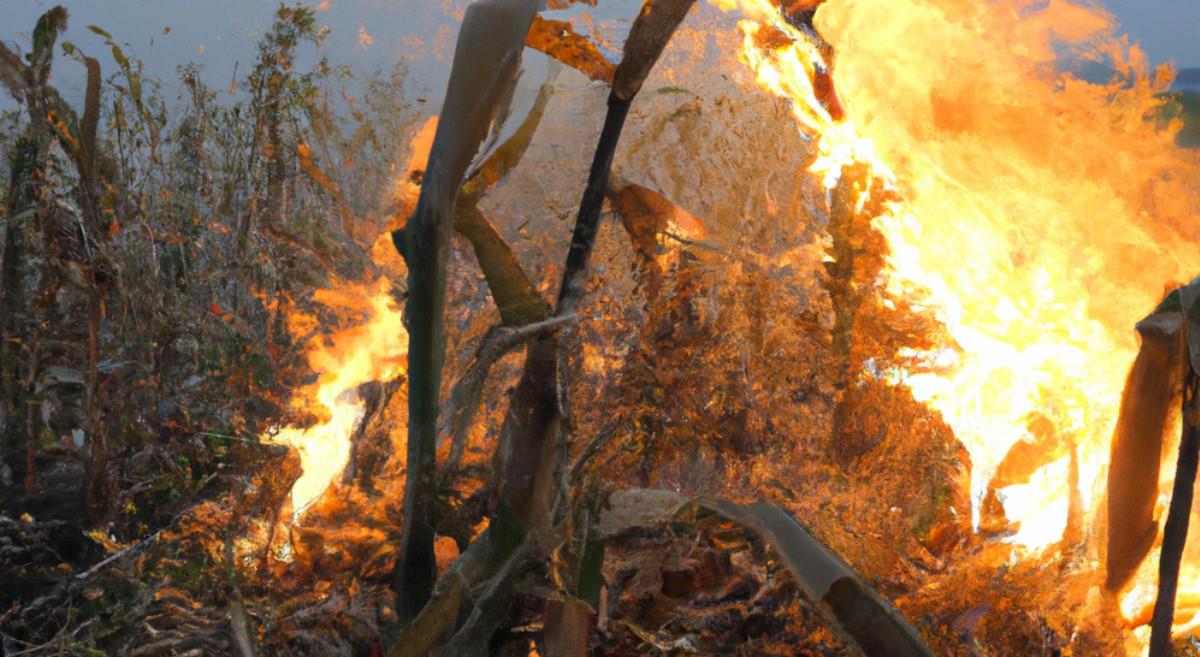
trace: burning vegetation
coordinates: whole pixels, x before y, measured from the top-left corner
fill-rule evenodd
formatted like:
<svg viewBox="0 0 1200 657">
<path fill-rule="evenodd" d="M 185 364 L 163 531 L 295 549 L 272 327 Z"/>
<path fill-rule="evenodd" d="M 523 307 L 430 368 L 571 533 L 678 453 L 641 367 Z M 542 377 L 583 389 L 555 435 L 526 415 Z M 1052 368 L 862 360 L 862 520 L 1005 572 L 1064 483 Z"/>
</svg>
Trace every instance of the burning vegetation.
<svg viewBox="0 0 1200 657">
<path fill-rule="evenodd" d="M 403 72 L 353 81 L 324 59 L 301 71 L 298 56 L 325 39 L 313 8 L 281 5 L 250 73 L 223 92 L 207 88 L 194 68 L 182 68 L 175 102 L 108 31 L 104 59 L 61 40 L 68 12 L 55 7 L 38 21 L 27 49 L 0 43 L 0 81 L 20 107 L 0 124 L 7 165 L 0 300 L 0 485 L 0 655 L 260 655 L 1130 655 L 1200 654 L 1200 531 L 1189 521 L 1199 446 L 1200 282 L 1200 160 L 1177 146 L 1168 68 L 1153 70 L 1102 9 L 1078 1 L 652 0 L 627 20 L 594 20 L 572 0 L 478 0 L 465 8 L 444 101 L 434 118 L 408 104 Z M 82 106 L 72 106 L 50 82 L 56 66 L 82 66 L 88 76 Z"/>
</svg>

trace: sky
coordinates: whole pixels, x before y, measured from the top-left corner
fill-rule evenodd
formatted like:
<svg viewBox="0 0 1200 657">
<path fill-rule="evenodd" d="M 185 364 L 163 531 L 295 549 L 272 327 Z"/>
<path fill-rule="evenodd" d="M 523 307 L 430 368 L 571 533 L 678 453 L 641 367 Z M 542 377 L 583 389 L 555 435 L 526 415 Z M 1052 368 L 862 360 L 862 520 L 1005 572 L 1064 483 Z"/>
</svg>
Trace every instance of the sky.
<svg viewBox="0 0 1200 657">
<path fill-rule="evenodd" d="M 278 0 L 0 0 L 0 38 L 28 49 L 29 33 L 40 14 L 57 3 L 67 6 L 71 17 L 66 39 L 92 55 L 106 55 L 103 41 L 85 28 L 92 23 L 105 28 L 135 56 L 146 62 L 147 71 L 162 80 L 175 80 L 177 66 L 191 61 L 202 65 L 207 82 L 220 89 L 235 78 L 244 75 L 255 59 L 255 42 L 268 27 Z M 310 0 L 318 10 L 318 21 L 330 28 L 326 51 L 332 61 L 361 73 L 387 69 L 399 59 L 408 60 L 415 93 L 435 95 L 457 33 L 445 7 L 462 8 L 468 0 Z M 1126 33 L 1141 44 L 1154 63 L 1173 61 L 1179 68 L 1200 67 L 1200 0 L 1103 0 L 1103 4 L 1116 15 Z M 55 82 L 68 98 L 79 94 L 83 76 L 70 68 L 82 68 L 72 62 L 61 66 Z M 640 4 L 637 0 L 607 0 L 600 4 L 626 13 Z"/>
<path fill-rule="evenodd" d="M 1140 42 L 1152 60 L 1156 62 L 1173 61 L 1179 68 L 1200 67 L 1200 0 L 1105 0 L 1102 4 L 1118 18 L 1124 32 Z"/>
</svg>

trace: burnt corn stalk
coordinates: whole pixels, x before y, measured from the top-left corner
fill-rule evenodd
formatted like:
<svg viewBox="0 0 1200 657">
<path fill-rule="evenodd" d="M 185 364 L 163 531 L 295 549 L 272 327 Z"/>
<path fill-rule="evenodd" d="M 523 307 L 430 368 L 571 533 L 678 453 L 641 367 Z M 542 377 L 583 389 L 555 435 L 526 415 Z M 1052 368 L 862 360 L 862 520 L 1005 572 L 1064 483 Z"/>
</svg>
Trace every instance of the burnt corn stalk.
<svg viewBox="0 0 1200 657">
<path fill-rule="evenodd" d="M 497 453 L 502 509 L 497 518 L 499 532 L 522 535 L 536 526 L 547 529 L 554 446 L 560 423 L 557 395 L 558 380 L 557 357 L 559 342 L 558 333 L 537 338 L 528 348 L 525 367 L 511 402 L 502 438 L 504 442 Z M 556 314 L 570 314 L 582 296 L 586 269 L 597 231 L 611 164 L 632 98 L 622 100 L 613 93 L 609 97 L 608 111 L 578 214 L 560 288 Z"/>
<path fill-rule="evenodd" d="M 518 68 L 519 58 L 536 6 L 536 0 L 481 0 L 468 8 L 462 24 L 441 119 L 430 154 L 419 202 L 405 229 L 393 233 L 393 242 L 406 260 L 409 271 L 409 296 L 405 311 L 409 335 L 409 430 L 403 537 L 394 577 L 397 596 L 397 612 L 403 625 L 414 619 L 430 598 L 436 578 L 436 561 L 433 548 L 438 484 L 435 459 L 439 395 L 444 354 L 444 313 L 446 301 L 446 267 L 458 193 L 470 164 L 489 127 L 498 107 Z"/>
<path fill-rule="evenodd" d="M 556 314 L 569 313 L 583 296 L 586 269 L 595 240 L 602 208 L 605 200 L 611 166 L 630 107 L 632 99 L 622 99 L 615 91 L 609 95 L 606 118 L 592 164 L 571 240 L 557 303 Z"/>
<path fill-rule="evenodd" d="M 466 446 L 466 433 L 479 406 L 483 387 L 491 367 L 504 356 L 527 341 L 556 331 L 576 320 L 573 315 L 555 317 L 548 320 L 515 326 L 496 326 L 486 334 L 478 349 L 473 363 L 452 390 L 447 414 L 449 427 L 445 433 L 451 438 L 451 448 L 445 467 L 451 472 L 457 469 Z"/>
<path fill-rule="evenodd" d="M 616 71 L 608 101 L 608 110 L 577 217 L 559 293 L 556 314 L 571 313 L 583 294 L 586 268 L 595 239 L 601 212 L 607 191 L 612 162 L 631 104 L 672 36 L 692 6 L 694 0 L 659 1 L 646 3 L 627 40 L 623 59 Z"/>
<path fill-rule="evenodd" d="M 24 428 L 22 408 L 26 400 L 24 379 L 29 365 L 22 356 L 21 345 L 26 342 L 28 328 L 24 319 L 28 316 L 24 287 L 28 260 L 26 238 L 37 204 L 35 182 L 40 150 L 36 139 L 26 137 L 19 140 L 13 149 L 10 162 L 10 182 L 5 227 L 5 243 L 0 272 L 0 402 L 5 404 L 5 425 L 0 427 L 4 441 L 3 460 L 13 466 L 16 474 L 32 481 L 33 472 L 25 472 L 20 464 L 28 460 L 21 454 L 29 441 Z"/>
<path fill-rule="evenodd" d="M 583 295 L 587 267 L 596 237 L 614 155 L 632 102 L 675 31 L 695 0 L 657 0 L 644 6 L 627 39 L 623 58 L 615 74 L 604 125 L 595 152 L 570 243 L 556 307 L 555 315 L 571 314 Z M 552 334 L 538 339 L 529 346 L 525 369 L 513 397 L 498 453 L 502 512 L 498 519 L 517 520 L 523 524 L 522 532 L 547 522 L 554 442 L 560 420 L 557 399 L 558 378 L 557 365 L 558 336 Z"/>
<path fill-rule="evenodd" d="M 519 545 L 531 533 L 538 545 L 549 543 L 551 502 L 556 475 L 558 438 L 562 420 L 558 396 L 561 383 L 558 368 L 559 335 L 553 333 L 535 340 L 528 348 L 525 367 L 512 399 L 502 432 L 501 443 L 496 455 L 499 478 L 499 500 L 492 526 L 503 545 Z M 600 215 L 607 192 L 612 163 L 631 104 L 674 33 L 692 6 L 695 0 L 657 0 L 645 3 L 626 40 L 622 62 L 614 75 L 605 121 L 593 158 L 568 251 L 555 310 L 557 316 L 573 313 L 584 293 L 587 269 L 599 225 Z M 550 627 L 548 633 L 571 631 L 564 628 Z"/>
<path fill-rule="evenodd" d="M 557 356 L 560 337 L 555 333 L 536 338 L 529 346 L 524 369 L 512 399 L 502 435 L 503 444 L 497 452 L 501 507 L 496 518 L 498 534 L 522 536 L 529 531 L 548 531 L 550 490 L 553 479 L 554 448 L 561 420 L 557 396 L 558 382 Z M 579 211 L 567 257 L 555 314 L 571 314 L 582 296 L 587 266 L 597 232 L 611 164 L 632 100 L 619 98 L 614 92 L 609 98 L 608 111 Z"/>
<path fill-rule="evenodd" d="M 1200 422 L 1197 395 L 1200 380 L 1195 372 L 1188 370 L 1184 386 L 1183 427 L 1171 500 L 1165 525 L 1159 567 L 1158 591 L 1152 618 L 1149 657 L 1168 657 L 1172 654 L 1171 635 L 1181 561 L 1187 537 L 1197 471 L 1200 460 Z"/>
<path fill-rule="evenodd" d="M 499 492 L 490 527 L 440 579 L 430 603 L 416 617 L 409 631 L 403 632 L 388 653 L 392 657 L 433 653 L 442 655 L 483 654 L 495 630 L 508 612 L 517 575 L 542 561 L 535 556 L 545 547 L 536 539 L 549 524 L 548 501 L 552 487 L 559 421 L 557 399 L 557 337 L 538 338 L 528 348 L 524 371 L 511 400 L 496 457 Z M 616 74 L 604 134 L 596 153 L 577 223 L 564 273 L 557 315 L 564 316 L 577 303 L 596 231 L 612 159 L 630 103 L 694 0 L 658 0 L 646 4 L 626 43 L 625 56 Z M 410 361 L 410 433 L 405 527 L 406 537 L 415 521 L 409 509 L 414 503 L 414 490 L 421 492 L 413 473 L 414 461 L 414 428 L 413 395 L 417 385 Z M 410 262 L 414 251 L 408 229 L 393 234 L 393 241 Z M 487 587 L 467 611 L 458 604 L 467 588 Z M 400 597 L 406 596 L 405 559 L 403 549 L 397 584 Z M 411 599 L 400 604 L 402 620 L 407 621 L 417 607 Z M 434 146 L 435 153 L 450 112 L 444 111 Z M 466 41 L 461 36 L 454 66 L 457 72 Z M 427 193 L 435 155 L 431 154 L 422 201 Z M 482 3 L 470 7 L 462 31 L 466 35 L 473 11 Z M 410 325 L 410 359 L 416 346 Z M 455 88 L 453 71 L 447 105 Z M 428 446 L 431 461 L 433 444 Z M 410 309 L 410 323 L 415 319 Z"/>
</svg>

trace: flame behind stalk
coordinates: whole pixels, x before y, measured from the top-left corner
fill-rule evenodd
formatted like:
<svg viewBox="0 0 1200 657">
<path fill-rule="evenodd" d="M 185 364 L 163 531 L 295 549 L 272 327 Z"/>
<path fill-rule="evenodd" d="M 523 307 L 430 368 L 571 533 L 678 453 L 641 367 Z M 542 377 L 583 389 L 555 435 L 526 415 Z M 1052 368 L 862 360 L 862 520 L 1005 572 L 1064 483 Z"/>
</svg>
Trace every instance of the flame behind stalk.
<svg viewBox="0 0 1200 657">
<path fill-rule="evenodd" d="M 265 438 L 270 441 L 292 446 L 299 452 L 303 473 L 292 488 L 292 507 L 298 514 L 321 496 L 345 466 L 349 458 L 352 434 L 363 414 L 363 405 L 356 392 L 359 386 L 369 382 L 394 378 L 404 372 L 407 338 L 400 310 L 394 306 L 385 278 L 373 286 L 351 286 L 318 292 L 314 300 L 327 306 L 367 313 L 366 322 L 318 340 L 309 353 L 309 365 L 318 376 L 317 381 L 294 397 L 293 404 L 318 416 L 318 423 L 307 427 L 287 427 Z M 292 335 L 306 335 L 315 326 L 315 318 L 301 313 L 293 313 L 289 318 Z"/>
<path fill-rule="evenodd" d="M 363 405 L 356 392 L 364 383 L 392 379 L 405 373 L 408 341 L 401 309 L 394 303 L 387 279 L 381 279 L 372 285 L 348 284 L 315 293 L 313 301 L 336 311 L 361 314 L 366 321 L 330 335 L 318 337 L 308 353 L 310 367 L 318 376 L 317 381 L 294 395 L 292 403 L 297 409 L 312 412 L 321 419 L 315 425 L 290 427 L 266 435 L 263 439 L 295 447 L 300 455 L 303 473 L 292 489 L 292 507 L 297 515 L 320 497 L 347 464 L 351 447 L 351 437 L 362 416 Z M 421 171 L 428 157 L 437 124 L 436 117 L 426 120 L 410 139 L 408 160 L 390 193 L 398 207 L 414 207 L 420 187 L 408 172 Z M 384 231 L 369 250 L 370 258 L 384 271 L 403 272 L 404 265 L 392 244 L 389 233 Z M 312 315 L 296 311 L 289 315 L 289 332 L 294 336 L 305 336 L 317 331 L 318 319 Z"/>
<path fill-rule="evenodd" d="M 894 373 L 921 399 L 942 413 L 972 455 L 974 512 L 998 465 L 1018 440 L 1034 444 L 1041 456 L 1031 479 L 998 491 L 1008 519 L 1019 529 L 1011 541 L 1037 549 L 1062 539 L 1073 494 L 1081 517 L 1090 522 L 1100 506 L 1109 447 L 1124 378 L 1137 348 L 1131 325 L 1157 304 L 1169 282 L 1189 280 L 1200 268 L 1194 245 L 1198 203 L 1193 187 L 1200 178 L 1195 162 L 1173 146 L 1173 131 L 1147 121 L 1170 77 L 1167 69 L 1148 74 L 1143 53 L 1114 35 L 1115 23 L 1103 11 L 1064 0 L 981 2 L 974 0 L 832 0 L 818 12 L 818 28 L 839 49 L 834 78 L 848 115 L 834 122 L 812 89 L 814 67 L 829 65 L 807 37 L 781 20 L 771 0 L 712 0 L 720 9 L 741 11 L 744 41 L 740 56 L 763 88 L 790 100 L 799 129 L 815 141 L 817 155 L 811 170 L 832 188 L 846 165 L 864 162 L 899 200 L 874 223 L 889 241 L 889 285 L 936 314 L 957 344 L 929 357 L 927 371 Z M 1091 84 L 1059 70 L 1063 54 L 1114 64 L 1122 80 L 1109 84 Z M 1124 604 L 1127 619 L 1139 614 L 1136 602 L 1154 594 L 1153 564 L 1148 559 Z M 1186 563 L 1180 599 L 1200 594 L 1200 571 Z M 763 25 L 788 35 L 791 45 L 764 44 Z M 1069 490 L 1072 458 L 1078 468 L 1078 491 Z M 1171 490 L 1167 471 L 1163 499 Z"/>
</svg>

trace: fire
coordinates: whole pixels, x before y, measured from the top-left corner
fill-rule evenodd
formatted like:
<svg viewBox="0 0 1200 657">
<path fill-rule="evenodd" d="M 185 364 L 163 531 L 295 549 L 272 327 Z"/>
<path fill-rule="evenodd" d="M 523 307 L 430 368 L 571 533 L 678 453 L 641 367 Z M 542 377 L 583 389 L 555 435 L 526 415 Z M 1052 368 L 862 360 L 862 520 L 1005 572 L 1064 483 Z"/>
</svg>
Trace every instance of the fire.
<svg viewBox="0 0 1200 657">
<path fill-rule="evenodd" d="M 303 472 L 292 489 L 292 505 L 297 515 L 321 496 L 347 464 L 351 448 L 351 436 L 362 418 L 364 404 L 357 394 L 358 387 L 370 382 L 393 379 L 406 373 L 408 337 L 401 308 L 396 305 L 388 279 L 384 276 L 372 285 L 347 284 L 316 292 L 313 301 L 328 308 L 365 315 L 364 321 L 354 326 L 316 339 L 308 354 L 309 365 L 317 376 L 316 382 L 297 392 L 291 402 L 298 410 L 311 412 L 320 418 L 319 423 L 308 427 L 294 426 L 268 432 L 263 438 L 268 441 L 292 446 L 299 452 Z M 409 156 L 389 195 L 399 208 L 414 208 L 420 189 L 418 178 L 413 174 L 422 170 L 428 157 L 437 126 L 437 117 L 430 117 L 416 130 L 409 144 Z M 368 252 L 372 261 L 383 271 L 399 275 L 405 271 L 403 262 L 392 244 L 390 233 L 385 231 L 375 240 Z M 318 319 L 304 312 L 293 312 L 288 316 L 290 333 L 294 336 L 312 335 L 318 327 Z"/>
<path fill-rule="evenodd" d="M 292 505 L 297 515 L 321 496 L 349 460 L 352 434 L 363 414 L 363 404 L 356 393 L 360 385 L 374 381 L 391 379 L 404 373 L 407 353 L 407 335 L 402 320 L 402 312 L 395 306 L 387 279 L 381 279 L 372 286 L 350 286 L 317 292 L 314 300 L 323 305 L 367 313 L 366 321 L 318 340 L 308 354 L 309 365 L 318 376 L 317 381 L 299 392 L 291 402 L 299 409 L 312 412 L 321 419 L 317 424 L 306 427 L 288 427 L 267 434 L 263 439 L 293 447 L 299 452 L 303 473 L 292 488 Z M 315 318 L 301 313 L 294 313 L 289 318 L 292 335 L 304 335 L 315 326 Z"/>
<path fill-rule="evenodd" d="M 762 87 L 790 101 L 799 129 L 814 141 L 817 155 L 811 169 L 832 189 L 847 165 L 866 164 L 880 183 L 894 200 L 874 224 L 890 242 L 888 285 L 932 312 L 943 322 L 956 344 L 925 356 L 926 370 L 891 374 L 943 415 L 972 455 L 974 518 L 998 468 L 1025 472 L 995 491 L 1016 534 L 1007 539 L 1031 552 L 1062 541 L 1069 514 L 1089 525 L 1100 507 L 1109 448 L 1125 376 L 1138 347 L 1131 326 L 1157 304 L 1169 282 L 1187 280 L 1200 271 L 1197 249 L 1172 247 L 1195 243 L 1197 167 L 1173 142 L 1175 130 L 1148 121 L 1171 77 L 1168 68 L 1149 73 L 1143 52 L 1116 35 L 1113 19 L 1100 9 L 1065 0 L 980 2 L 973 0 L 834 0 L 816 15 L 820 32 L 838 47 L 835 63 L 800 30 L 783 21 L 771 0 L 711 0 L 721 9 L 740 11 L 744 43 L 739 55 Z M 1065 63 L 1104 62 L 1116 70 L 1116 81 L 1097 85 L 1065 71 Z M 846 115 L 839 120 L 811 81 L 830 69 Z M 1142 612 L 1134 600 L 1154 591 L 1154 569 L 1144 567 L 1125 606 L 1127 619 Z M 1200 568 L 1188 564 L 1181 585 L 1181 606 L 1200 595 Z M 763 33 L 786 35 L 785 45 Z M 1009 453 L 1030 455 L 1018 464 Z"/>
</svg>

